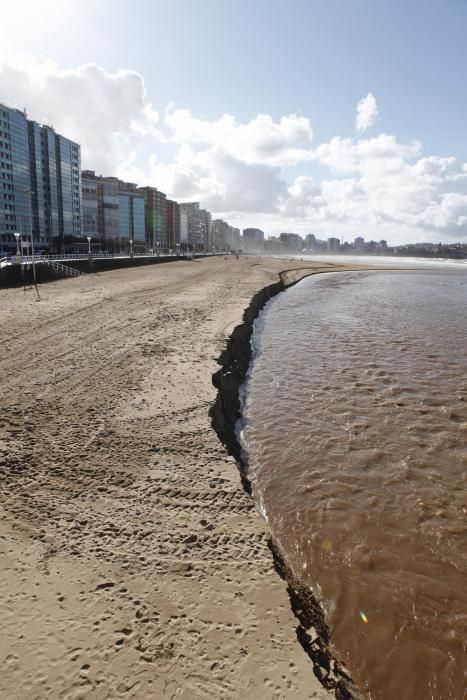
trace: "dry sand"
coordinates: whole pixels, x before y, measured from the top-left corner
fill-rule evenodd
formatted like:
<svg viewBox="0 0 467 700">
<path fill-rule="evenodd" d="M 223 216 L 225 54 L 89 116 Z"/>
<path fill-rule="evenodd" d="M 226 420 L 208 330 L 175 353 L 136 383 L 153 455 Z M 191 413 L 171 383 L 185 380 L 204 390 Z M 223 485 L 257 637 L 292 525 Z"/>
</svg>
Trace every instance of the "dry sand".
<svg viewBox="0 0 467 700">
<path fill-rule="evenodd" d="M 42 301 L 36 304 L 33 290 L 1 289 L 0 506 L 0 697 L 5 700 L 55 698 L 334 698 L 317 682 L 309 659 L 296 641 L 297 621 L 291 611 L 285 585 L 273 569 L 266 526 L 242 487 L 234 460 L 228 456 L 211 427 L 208 411 L 216 395 L 210 379 L 217 368 L 216 360 L 254 292 L 278 279 L 279 270 L 301 268 L 287 279 L 301 278 L 305 264 L 267 259 L 240 260 L 217 258 L 121 270 L 50 283 L 40 288 Z"/>
</svg>

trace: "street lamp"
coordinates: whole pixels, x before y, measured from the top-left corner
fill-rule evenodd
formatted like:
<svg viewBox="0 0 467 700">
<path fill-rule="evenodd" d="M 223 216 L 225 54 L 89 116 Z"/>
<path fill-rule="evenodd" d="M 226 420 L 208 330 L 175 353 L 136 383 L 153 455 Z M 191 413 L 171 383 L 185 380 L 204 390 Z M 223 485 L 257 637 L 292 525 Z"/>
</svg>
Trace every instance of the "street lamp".
<svg viewBox="0 0 467 700">
<path fill-rule="evenodd" d="M 19 242 L 21 234 L 17 232 L 15 232 L 14 235 L 16 242 L 17 247 L 16 254 L 17 257 L 20 257 L 20 251 Z"/>
<path fill-rule="evenodd" d="M 87 236 L 88 246 L 88 257 L 91 258 L 91 237 L 89 236 Z"/>
<path fill-rule="evenodd" d="M 130 257 L 133 257 L 133 240 L 131 239 L 129 240 L 130 248 Z"/>
<path fill-rule="evenodd" d="M 160 242 L 158 241 L 156 241 L 156 244 L 157 256 L 159 256 L 159 248 Z"/>
<path fill-rule="evenodd" d="M 36 292 L 38 296 L 37 286 L 36 273 L 35 261 L 34 240 L 32 222 L 32 217 L 31 213 L 32 205 L 32 196 L 37 193 L 28 188 L 24 190 L 25 194 L 29 194 L 30 198 L 29 207 L 28 209 L 29 213 L 29 223 L 31 242 L 32 261 L 33 271 L 33 276 L 34 284 L 36 288 Z"/>
</svg>

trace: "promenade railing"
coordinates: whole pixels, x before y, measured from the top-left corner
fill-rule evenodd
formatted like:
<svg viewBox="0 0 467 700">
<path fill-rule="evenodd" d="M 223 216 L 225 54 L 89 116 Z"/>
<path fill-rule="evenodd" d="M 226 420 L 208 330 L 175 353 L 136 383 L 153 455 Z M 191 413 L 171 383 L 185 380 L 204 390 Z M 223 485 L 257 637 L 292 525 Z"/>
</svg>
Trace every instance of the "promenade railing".
<svg viewBox="0 0 467 700">
<path fill-rule="evenodd" d="M 132 254 L 129 252 L 100 252 L 82 253 L 46 254 L 24 255 L 20 256 L 21 263 L 24 264 L 38 263 L 42 261 L 54 261 L 101 259 L 132 258 L 184 257 L 194 257 L 215 255 L 215 252 L 195 251 L 183 251 L 179 252 L 167 250 L 161 250 L 158 252 L 135 252 Z M 15 255 L 0 257 L 0 264 L 4 265 L 16 263 L 19 257 Z"/>
</svg>

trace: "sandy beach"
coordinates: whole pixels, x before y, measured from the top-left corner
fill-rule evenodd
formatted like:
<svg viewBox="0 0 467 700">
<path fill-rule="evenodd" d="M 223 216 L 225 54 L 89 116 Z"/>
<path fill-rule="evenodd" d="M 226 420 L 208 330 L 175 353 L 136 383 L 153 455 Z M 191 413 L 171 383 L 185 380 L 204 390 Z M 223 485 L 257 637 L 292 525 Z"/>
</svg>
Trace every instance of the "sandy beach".
<svg viewBox="0 0 467 700">
<path fill-rule="evenodd" d="M 226 341 L 256 291 L 279 280 L 278 273 L 286 268 L 289 283 L 308 273 L 313 264 L 267 259 L 237 260 L 233 257 L 171 263 L 85 276 L 41 286 L 39 304 L 32 290 L 0 289 L 2 386 L 0 424 L 0 605 L 2 632 L 0 639 L 0 697 L 10 700 L 59 698 L 335 698 L 316 678 L 311 661 L 297 641 L 297 620 L 292 611 L 285 583 L 274 570 L 266 525 L 243 488 L 235 461 L 226 451 L 210 424 L 209 410 L 217 396 L 211 380 Z M 330 269 L 321 263 L 315 270 Z"/>
</svg>

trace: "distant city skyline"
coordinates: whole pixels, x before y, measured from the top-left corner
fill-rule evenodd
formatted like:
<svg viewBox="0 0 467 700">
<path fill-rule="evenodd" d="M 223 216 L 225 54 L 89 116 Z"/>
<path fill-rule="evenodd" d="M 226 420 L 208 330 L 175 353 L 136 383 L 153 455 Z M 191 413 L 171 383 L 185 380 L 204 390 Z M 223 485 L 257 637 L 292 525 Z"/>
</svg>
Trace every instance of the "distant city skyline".
<svg viewBox="0 0 467 700">
<path fill-rule="evenodd" d="M 119 0 L 44 0 L 33 3 L 19 0 L 0 8 L 0 102 L 28 111 L 30 119 L 51 124 L 81 145 L 82 167 L 159 189 L 177 201 L 198 201 L 218 219 L 227 219 L 234 227 L 260 229 L 270 236 L 286 231 L 321 236 L 387 240 L 389 244 L 467 241 L 467 97 L 462 90 L 467 78 L 467 3 L 458 0 L 379 3 L 357 0 L 351 3 L 298 0 L 286 6 L 274 0 L 240 1 L 141 0 L 130 5 Z"/>
</svg>

